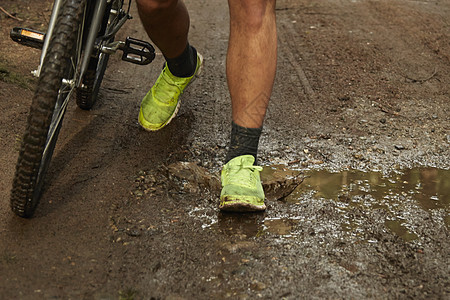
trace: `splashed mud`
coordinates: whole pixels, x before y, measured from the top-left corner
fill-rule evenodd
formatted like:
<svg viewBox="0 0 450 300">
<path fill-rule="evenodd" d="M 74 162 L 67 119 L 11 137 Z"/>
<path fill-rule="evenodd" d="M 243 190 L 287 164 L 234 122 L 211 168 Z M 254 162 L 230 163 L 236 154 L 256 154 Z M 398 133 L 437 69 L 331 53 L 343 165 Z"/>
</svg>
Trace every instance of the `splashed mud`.
<svg viewBox="0 0 450 300">
<path fill-rule="evenodd" d="M 177 162 L 168 166 L 169 178 L 176 178 L 178 182 L 185 191 L 192 193 L 196 193 L 200 190 L 205 188 L 210 192 L 216 194 L 220 193 L 221 185 L 219 179 L 219 175 L 211 173 L 205 168 L 197 165 L 196 163 L 190 162 Z M 265 193 L 267 199 L 273 201 L 283 199 L 295 190 L 304 179 L 299 171 L 290 170 L 284 166 L 280 165 L 266 166 L 261 173 L 261 179 Z"/>
</svg>

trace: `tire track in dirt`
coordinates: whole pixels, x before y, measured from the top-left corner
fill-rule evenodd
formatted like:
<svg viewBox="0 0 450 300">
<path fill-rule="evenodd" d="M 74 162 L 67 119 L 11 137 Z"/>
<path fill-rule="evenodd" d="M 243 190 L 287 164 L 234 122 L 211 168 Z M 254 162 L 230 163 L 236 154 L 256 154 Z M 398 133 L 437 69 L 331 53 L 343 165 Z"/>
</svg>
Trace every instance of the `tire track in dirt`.
<svg viewBox="0 0 450 300">
<path fill-rule="evenodd" d="M 301 65 L 303 60 L 301 57 L 300 47 L 293 34 L 295 31 L 292 26 L 289 26 L 289 23 L 284 22 L 282 25 L 282 29 L 278 35 L 279 42 L 283 47 L 280 55 L 286 55 L 287 60 L 291 63 L 293 69 L 296 73 L 302 85 L 304 91 L 307 96 L 307 100 L 313 102 L 315 99 L 315 93 L 311 86 L 307 77 Z"/>
</svg>

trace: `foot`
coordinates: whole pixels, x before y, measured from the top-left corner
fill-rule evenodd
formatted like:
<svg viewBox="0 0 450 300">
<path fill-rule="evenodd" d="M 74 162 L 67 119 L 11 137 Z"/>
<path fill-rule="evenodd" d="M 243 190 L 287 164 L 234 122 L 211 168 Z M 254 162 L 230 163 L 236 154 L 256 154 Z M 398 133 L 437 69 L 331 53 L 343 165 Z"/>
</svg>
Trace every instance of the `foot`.
<svg viewBox="0 0 450 300">
<path fill-rule="evenodd" d="M 180 103 L 180 97 L 188 85 L 200 74 L 203 61 L 202 55 L 197 54 L 197 64 L 196 69 L 193 75 L 185 78 L 177 77 L 171 73 L 166 64 L 162 72 L 153 86 L 142 101 L 139 114 L 139 124 L 145 129 L 149 131 L 155 131 L 160 129 L 167 125 L 176 115 L 179 109 Z"/>
<path fill-rule="evenodd" d="M 223 211 L 248 212 L 264 211 L 266 207 L 264 203 L 264 193 L 260 179 L 260 171 L 262 171 L 262 167 L 253 165 L 255 158 L 251 155 L 242 155 L 232 159 L 223 167 L 221 175 L 222 184 L 223 188 L 221 192 L 219 208 Z"/>
</svg>

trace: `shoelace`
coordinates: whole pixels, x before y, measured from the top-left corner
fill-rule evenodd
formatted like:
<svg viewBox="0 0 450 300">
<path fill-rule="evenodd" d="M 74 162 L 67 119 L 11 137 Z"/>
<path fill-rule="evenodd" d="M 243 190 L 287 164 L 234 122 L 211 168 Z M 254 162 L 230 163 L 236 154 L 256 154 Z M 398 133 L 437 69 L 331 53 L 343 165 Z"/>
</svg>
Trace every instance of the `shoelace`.
<svg viewBox="0 0 450 300">
<path fill-rule="evenodd" d="M 253 171 L 260 171 L 260 172 L 264 169 L 260 166 L 256 166 L 252 165 L 243 166 L 242 165 L 231 168 L 230 169 L 228 173 L 229 178 L 228 179 L 230 183 L 242 185 L 242 184 L 251 186 L 254 180 L 253 173 Z M 233 176 L 232 174 L 237 172 L 243 169 L 247 169 L 251 172 L 248 177 L 240 176 Z"/>
</svg>

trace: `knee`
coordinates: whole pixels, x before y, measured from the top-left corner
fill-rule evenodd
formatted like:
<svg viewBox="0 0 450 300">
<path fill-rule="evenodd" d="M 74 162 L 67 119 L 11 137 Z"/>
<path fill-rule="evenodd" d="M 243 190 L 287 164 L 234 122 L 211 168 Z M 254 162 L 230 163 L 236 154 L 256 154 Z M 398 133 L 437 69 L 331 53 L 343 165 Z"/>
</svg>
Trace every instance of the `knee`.
<svg viewBox="0 0 450 300">
<path fill-rule="evenodd" d="M 160 15 L 160 14 L 175 8 L 178 4 L 178 0 L 136 0 L 137 5 L 140 12 L 140 13 L 145 15 L 149 17 L 154 17 Z"/>
<path fill-rule="evenodd" d="M 271 16 L 275 16 L 275 0 L 230 0 L 230 17 L 232 22 L 236 22 L 242 26 L 244 26 L 249 30 L 256 30 L 260 29 L 263 24 L 265 18 Z"/>
</svg>

